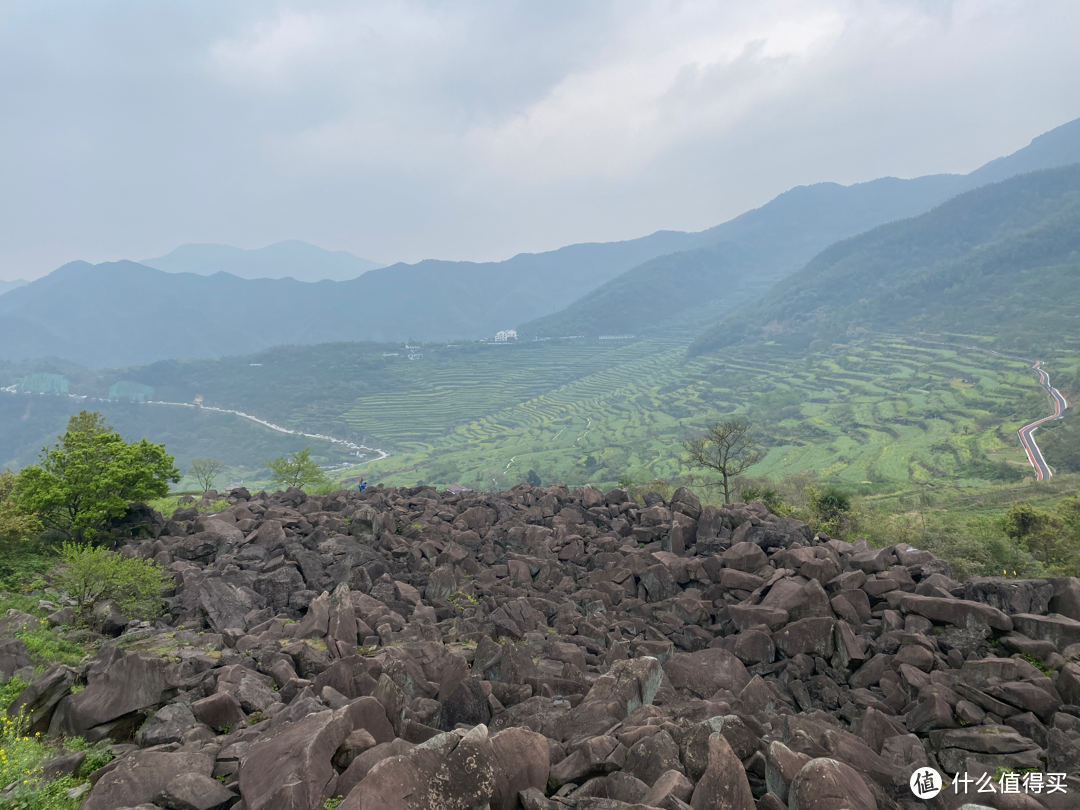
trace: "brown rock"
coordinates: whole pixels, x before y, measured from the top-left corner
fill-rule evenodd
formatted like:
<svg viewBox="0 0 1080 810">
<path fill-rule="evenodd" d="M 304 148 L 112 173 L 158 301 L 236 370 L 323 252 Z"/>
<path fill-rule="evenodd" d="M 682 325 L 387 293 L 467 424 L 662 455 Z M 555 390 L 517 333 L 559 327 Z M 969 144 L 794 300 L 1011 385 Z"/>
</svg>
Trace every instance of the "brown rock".
<svg viewBox="0 0 1080 810">
<path fill-rule="evenodd" d="M 490 804 L 492 810 L 514 810 L 519 792 L 530 788 L 543 789 L 547 783 L 550 769 L 548 743 L 541 734 L 519 728 L 511 728 L 494 735 L 491 739 L 495 760 L 495 786 Z"/>
<path fill-rule="evenodd" d="M 714 733 L 709 737 L 708 752 L 708 764 L 704 773 L 695 788 L 689 805 L 696 810 L 754 810 L 755 804 L 745 770 L 722 734 Z"/>
<path fill-rule="evenodd" d="M 913 594 L 906 594 L 899 600 L 899 606 L 904 612 L 915 613 L 936 622 L 952 624 L 957 627 L 968 629 L 979 626 L 987 626 L 1000 631 L 1007 632 L 1012 631 L 1014 622 L 1010 617 L 1001 611 L 988 605 L 957 599 L 951 599 Z"/>
<path fill-rule="evenodd" d="M 248 810 L 314 810 L 321 801 L 336 774 L 331 760 L 352 729 L 343 709 L 339 712 L 325 711 L 309 715 L 295 723 L 283 727 L 275 735 L 255 740 L 240 762 L 240 790 Z"/>
<path fill-rule="evenodd" d="M 819 758 L 811 760 L 802 767 L 791 783 L 789 790 L 788 807 L 792 810 L 877 810 L 878 804 L 872 792 L 853 768 L 833 759 Z"/>
<path fill-rule="evenodd" d="M 178 775 L 191 773 L 209 777 L 213 768 L 213 759 L 202 754 L 180 753 L 167 753 L 156 751 L 138 751 L 126 757 L 99 779 L 80 810 L 115 810 L 119 808 L 152 803 Z"/>
</svg>

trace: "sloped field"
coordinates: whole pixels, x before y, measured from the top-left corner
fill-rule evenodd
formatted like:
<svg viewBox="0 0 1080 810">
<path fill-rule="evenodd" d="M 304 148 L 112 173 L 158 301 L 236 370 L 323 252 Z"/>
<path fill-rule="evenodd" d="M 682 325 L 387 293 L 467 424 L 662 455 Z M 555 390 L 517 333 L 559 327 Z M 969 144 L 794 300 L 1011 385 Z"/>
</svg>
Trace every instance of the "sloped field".
<svg viewBox="0 0 1080 810">
<path fill-rule="evenodd" d="M 1026 470 L 1012 431 L 1046 406 L 1026 363 L 977 351 L 888 339 L 867 340 L 801 357 L 785 356 L 768 345 L 685 360 L 683 347 L 645 341 L 611 351 L 581 345 L 572 370 L 554 355 L 551 363 L 515 365 L 511 347 L 470 366 L 414 371 L 424 382 L 414 390 L 362 399 L 345 417 L 357 429 L 395 444 L 396 456 L 368 467 L 372 479 L 398 483 L 458 483 L 472 487 L 513 485 L 535 469 L 543 480 L 610 485 L 626 474 L 636 479 L 669 478 L 689 473 L 681 461 L 681 442 L 710 421 L 737 414 L 754 422 L 769 453 L 753 474 L 777 477 L 809 470 L 839 482 L 920 482 L 942 478 L 971 484 Z"/>
</svg>

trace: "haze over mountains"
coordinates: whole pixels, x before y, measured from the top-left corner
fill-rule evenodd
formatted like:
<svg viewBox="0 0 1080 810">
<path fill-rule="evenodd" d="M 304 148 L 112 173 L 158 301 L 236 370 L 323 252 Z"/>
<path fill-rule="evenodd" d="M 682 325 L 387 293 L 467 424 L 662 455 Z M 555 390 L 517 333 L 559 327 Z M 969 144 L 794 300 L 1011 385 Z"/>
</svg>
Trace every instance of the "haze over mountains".
<svg viewBox="0 0 1080 810">
<path fill-rule="evenodd" d="M 25 280 L 19 279 L 8 281 L 0 280 L 0 296 L 9 291 L 28 284 Z"/>
<path fill-rule="evenodd" d="M 262 248 L 250 250 L 215 244 L 184 244 L 164 256 L 139 261 L 141 265 L 172 273 L 192 273 L 200 275 L 211 275 L 223 272 L 245 279 L 267 279 L 292 278 L 299 281 L 314 282 L 324 280 L 344 281 L 356 278 L 369 271 L 386 265 L 356 256 L 346 251 L 332 251 L 298 240 L 287 240 Z"/>
<path fill-rule="evenodd" d="M 51 354 L 89 366 L 126 365 L 165 359 L 250 353 L 275 345 L 367 340 L 398 341 L 482 338 L 516 325 L 525 337 L 585 334 L 650 333 L 690 339 L 755 299 L 781 279 L 797 271 L 828 246 L 884 224 L 922 214 L 956 195 L 1016 174 L 1080 161 L 1080 119 L 1036 138 L 1028 147 L 966 175 L 937 175 L 907 180 L 886 178 L 846 187 L 828 183 L 796 188 L 731 221 L 697 234 L 663 231 L 633 241 L 574 245 L 542 254 L 521 254 L 505 261 L 481 263 L 432 260 L 370 269 L 352 280 L 308 282 L 295 279 L 308 273 L 353 272 L 364 260 L 291 241 L 253 252 L 220 246 L 188 245 L 147 264 L 124 261 L 95 265 L 77 261 L 0 298 L 0 359 L 19 360 Z M 242 274 L 283 274 L 292 278 L 242 278 Z"/>
<path fill-rule="evenodd" d="M 816 254 L 834 242 L 851 237 L 882 224 L 918 215 L 960 193 L 1022 173 L 1080 162 L 1080 118 L 1037 137 L 1028 146 L 1007 157 L 997 159 L 966 175 L 934 175 L 905 180 L 889 177 L 850 186 L 826 183 L 794 188 L 761 207 L 694 236 L 697 240 L 682 252 L 648 262 L 589 292 L 564 310 L 519 327 L 523 334 L 551 335 L 633 331 L 695 336 L 708 324 L 734 311 L 810 261 Z"/>
<path fill-rule="evenodd" d="M 837 338 L 850 329 L 995 333 L 999 347 L 1048 349 L 1047 337 L 1080 334 L 1080 310 L 1075 303 L 1080 281 L 1080 164 L 1032 172 L 966 192 L 917 217 L 887 224 L 830 246 L 765 296 L 703 333 L 690 348 L 692 356 L 737 343 L 770 340 L 801 349 L 816 338 Z"/>
</svg>

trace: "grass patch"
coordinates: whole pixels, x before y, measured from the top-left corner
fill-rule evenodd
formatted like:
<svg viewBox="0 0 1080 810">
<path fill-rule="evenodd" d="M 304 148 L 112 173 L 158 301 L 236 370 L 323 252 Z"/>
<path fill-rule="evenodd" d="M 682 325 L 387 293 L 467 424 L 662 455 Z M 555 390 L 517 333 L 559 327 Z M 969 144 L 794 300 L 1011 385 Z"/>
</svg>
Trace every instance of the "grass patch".
<svg viewBox="0 0 1080 810">
<path fill-rule="evenodd" d="M 82 802 L 82 798 L 71 799 L 65 794 L 89 780 L 90 774 L 110 761 L 111 755 L 104 744 L 92 746 L 80 738 L 71 738 L 62 748 L 48 741 L 38 734 L 32 735 L 25 734 L 21 720 L 7 718 L 6 709 L 28 684 L 13 678 L 0 688 L 0 783 L 14 786 L 8 798 L 0 800 L 0 806 L 6 810 L 75 810 Z M 61 754 L 81 750 L 87 751 L 87 755 L 76 774 L 49 781 L 44 779 L 43 765 Z"/>
<path fill-rule="evenodd" d="M 61 663 L 74 667 L 79 665 L 88 653 L 87 648 L 63 637 L 61 630 L 50 627 L 46 619 L 41 619 L 39 627 L 19 631 L 14 635 L 23 641 L 35 661 L 41 663 Z"/>
</svg>

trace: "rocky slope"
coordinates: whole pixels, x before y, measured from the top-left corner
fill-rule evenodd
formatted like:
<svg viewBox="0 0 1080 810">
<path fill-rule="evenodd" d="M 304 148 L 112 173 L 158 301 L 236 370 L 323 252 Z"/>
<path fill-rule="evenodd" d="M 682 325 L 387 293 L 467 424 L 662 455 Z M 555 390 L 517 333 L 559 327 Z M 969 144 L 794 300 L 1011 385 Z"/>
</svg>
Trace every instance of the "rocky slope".
<svg viewBox="0 0 1080 810">
<path fill-rule="evenodd" d="M 996 781 L 1005 770 L 1069 773 L 1065 792 L 966 794 L 948 788 L 928 805 L 952 810 L 968 803 L 1026 810 L 1075 808 L 1080 792 L 1080 583 L 1074 579 L 953 581 L 947 563 L 907 546 L 878 549 L 813 535 L 803 523 L 769 514 L 761 503 L 717 509 L 680 489 L 669 504 L 653 494 L 636 504 L 625 493 L 523 485 L 505 493 L 449 495 L 425 487 L 307 496 L 298 489 L 272 495 L 233 490 L 227 511 L 201 518 L 193 507 L 151 524 L 156 538 L 130 542 L 126 552 L 154 558 L 171 569 L 177 582 L 167 617 L 151 626 L 102 610 L 101 629 L 113 637 L 83 670 L 54 665 L 37 678 L 10 708 L 27 715 L 33 731 L 114 739 L 117 759 L 97 772 L 83 809 L 313 810 L 342 795 L 341 810 L 420 808 L 563 810 L 706 810 L 864 810 L 925 807 L 908 789 L 909 776 L 921 765 Z M 19 641 L 0 641 L 7 675 L 28 663 Z M 10 635 L 21 619 L 12 614 L 0 626 Z"/>
</svg>

